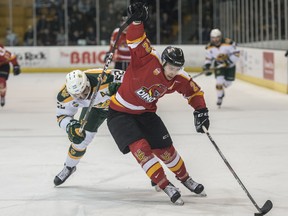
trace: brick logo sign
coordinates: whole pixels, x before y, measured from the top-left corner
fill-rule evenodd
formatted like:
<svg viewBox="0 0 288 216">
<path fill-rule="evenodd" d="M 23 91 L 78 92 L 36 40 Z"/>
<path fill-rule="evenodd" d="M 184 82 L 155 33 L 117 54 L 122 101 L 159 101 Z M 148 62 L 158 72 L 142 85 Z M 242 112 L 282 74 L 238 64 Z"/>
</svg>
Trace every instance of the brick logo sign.
<svg viewBox="0 0 288 216">
<path fill-rule="evenodd" d="M 263 52 L 263 75 L 265 79 L 274 80 L 274 54 L 271 52 Z"/>
</svg>

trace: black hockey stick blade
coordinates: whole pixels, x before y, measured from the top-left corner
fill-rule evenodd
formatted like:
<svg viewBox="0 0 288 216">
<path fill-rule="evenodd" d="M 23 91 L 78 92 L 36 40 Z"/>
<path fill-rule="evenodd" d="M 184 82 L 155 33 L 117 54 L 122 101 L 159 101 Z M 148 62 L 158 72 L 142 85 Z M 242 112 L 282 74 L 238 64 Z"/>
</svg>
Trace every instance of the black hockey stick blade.
<svg viewBox="0 0 288 216">
<path fill-rule="evenodd" d="M 273 204 L 272 201 L 268 200 L 264 203 L 264 204 L 262 208 L 260 209 L 260 213 L 255 213 L 255 216 L 258 215 L 258 216 L 261 215 L 261 216 L 266 214 L 267 213 L 273 208 Z"/>
</svg>

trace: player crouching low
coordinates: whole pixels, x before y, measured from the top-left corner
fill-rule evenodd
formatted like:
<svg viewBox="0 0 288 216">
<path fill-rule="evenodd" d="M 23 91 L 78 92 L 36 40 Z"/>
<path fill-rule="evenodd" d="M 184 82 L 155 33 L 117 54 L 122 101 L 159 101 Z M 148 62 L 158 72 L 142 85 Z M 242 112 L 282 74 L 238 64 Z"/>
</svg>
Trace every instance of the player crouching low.
<svg viewBox="0 0 288 216">
<path fill-rule="evenodd" d="M 55 186 L 63 184 L 72 173 L 76 171 L 76 166 L 85 153 L 87 147 L 92 141 L 99 127 L 107 117 L 108 108 L 111 95 L 115 94 L 122 81 L 123 76 L 125 72 L 121 70 L 108 70 L 103 79 L 99 91 L 88 117 L 87 122 L 82 133 L 80 133 L 81 121 L 84 117 L 90 103 L 94 87 L 96 87 L 100 78 L 103 69 L 91 69 L 83 72 L 79 70 L 75 70 L 67 74 L 66 79 L 66 83 L 65 85 L 58 94 L 57 99 L 57 120 L 60 127 L 66 131 L 71 142 L 63 169 L 54 179 Z M 78 109 L 83 107 L 79 120 L 73 118 L 76 113 L 77 113 Z"/>
</svg>

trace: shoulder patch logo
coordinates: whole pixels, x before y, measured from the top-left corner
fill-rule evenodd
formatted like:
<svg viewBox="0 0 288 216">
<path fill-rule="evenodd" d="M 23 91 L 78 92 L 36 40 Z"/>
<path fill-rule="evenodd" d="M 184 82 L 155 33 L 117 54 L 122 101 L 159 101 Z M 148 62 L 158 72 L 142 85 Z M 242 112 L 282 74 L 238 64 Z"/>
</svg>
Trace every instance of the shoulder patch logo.
<svg viewBox="0 0 288 216">
<path fill-rule="evenodd" d="M 61 91 L 61 95 L 64 99 L 65 98 L 69 96 L 69 94 L 66 87 Z"/>
<path fill-rule="evenodd" d="M 156 76 L 160 74 L 161 73 L 161 69 L 160 68 L 156 68 L 153 72 L 154 75 Z"/>
</svg>

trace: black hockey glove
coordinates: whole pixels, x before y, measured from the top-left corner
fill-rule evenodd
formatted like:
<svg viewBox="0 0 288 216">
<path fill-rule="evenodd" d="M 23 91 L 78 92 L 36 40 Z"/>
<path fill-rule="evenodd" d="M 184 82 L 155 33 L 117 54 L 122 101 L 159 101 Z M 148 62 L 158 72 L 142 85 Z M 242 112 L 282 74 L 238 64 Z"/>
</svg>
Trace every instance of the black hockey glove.
<svg viewBox="0 0 288 216">
<path fill-rule="evenodd" d="M 202 126 L 206 126 L 204 127 L 208 130 L 210 123 L 208 113 L 208 109 L 206 108 L 202 108 L 204 109 L 196 110 L 195 110 L 193 114 L 194 114 L 194 122 L 196 129 L 196 131 L 200 133 L 204 133 L 203 128 L 202 130 Z"/>
<path fill-rule="evenodd" d="M 149 16 L 148 11 L 148 7 L 146 6 L 141 2 L 137 2 L 128 6 L 127 12 L 128 14 L 128 19 L 135 14 L 135 15 L 132 21 L 140 22 L 141 21 L 143 22 L 147 20 Z"/>
<path fill-rule="evenodd" d="M 80 122 L 74 119 L 70 121 L 70 122 L 66 127 L 66 131 L 68 135 L 69 140 L 75 144 L 80 144 L 85 139 L 86 135 L 84 129 L 81 134 L 80 131 L 79 132 L 81 126 Z"/>
<path fill-rule="evenodd" d="M 212 75 L 212 72 L 210 71 L 209 70 L 211 66 L 211 65 L 212 64 L 208 63 L 204 65 L 203 64 L 202 70 L 204 71 L 208 71 L 204 73 L 206 74 L 204 75 L 208 76 Z"/>
<path fill-rule="evenodd" d="M 20 66 L 18 65 L 14 65 L 13 68 L 13 74 L 15 75 L 19 75 L 21 72 Z"/>
</svg>

